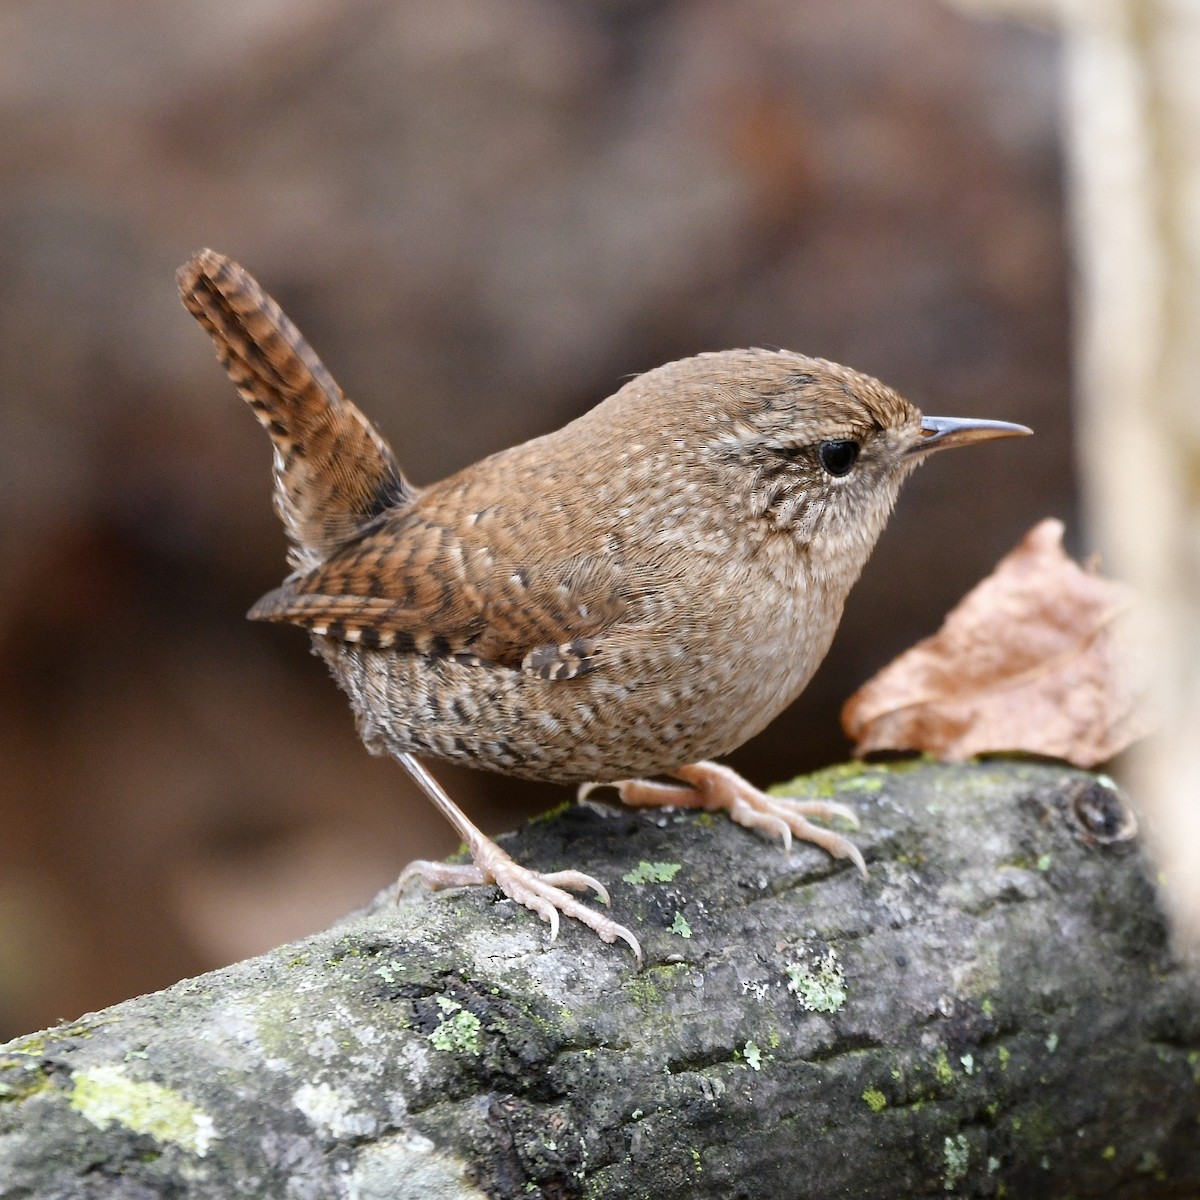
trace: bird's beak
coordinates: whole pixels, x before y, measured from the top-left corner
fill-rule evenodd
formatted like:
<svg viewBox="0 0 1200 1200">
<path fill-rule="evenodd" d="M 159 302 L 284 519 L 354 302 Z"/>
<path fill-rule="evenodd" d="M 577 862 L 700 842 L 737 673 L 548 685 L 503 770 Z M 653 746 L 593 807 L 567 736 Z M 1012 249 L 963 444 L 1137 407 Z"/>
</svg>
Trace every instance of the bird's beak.
<svg viewBox="0 0 1200 1200">
<path fill-rule="evenodd" d="M 954 447 L 992 439 L 1032 435 L 1033 430 L 1025 426 L 1002 421 L 979 419 L 967 419 L 923 416 L 919 438 L 910 448 L 911 453 L 922 454 L 935 450 Z"/>
</svg>

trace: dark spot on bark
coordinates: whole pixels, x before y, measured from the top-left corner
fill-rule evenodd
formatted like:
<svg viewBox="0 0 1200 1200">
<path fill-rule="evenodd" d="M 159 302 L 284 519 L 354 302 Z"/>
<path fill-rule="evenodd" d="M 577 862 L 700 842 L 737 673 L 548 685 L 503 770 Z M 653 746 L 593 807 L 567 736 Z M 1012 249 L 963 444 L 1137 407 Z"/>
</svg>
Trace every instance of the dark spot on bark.
<svg viewBox="0 0 1200 1200">
<path fill-rule="evenodd" d="M 1071 799 L 1071 811 L 1088 839 L 1101 844 L 1105 844 L 1129 840 L 1137 833 L 1136 820 L 1118 792 L 1098 779 L 1082 784 Z"/>
</svg>

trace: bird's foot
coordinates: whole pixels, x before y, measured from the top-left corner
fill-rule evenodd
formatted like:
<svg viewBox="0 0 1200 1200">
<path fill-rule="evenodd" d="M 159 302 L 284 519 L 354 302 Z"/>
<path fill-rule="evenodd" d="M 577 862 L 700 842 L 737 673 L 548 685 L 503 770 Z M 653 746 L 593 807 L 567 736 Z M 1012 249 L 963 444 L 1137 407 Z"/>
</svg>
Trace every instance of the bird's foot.
<svg viewBox="0 0 1200 1200">
<path fill-rule="evenodd" d="M 653 806 L 695 808 L 711 811 L 726 810 L 735 823 L 781 837 L 785 850 L 790 850 L 793 837 L 819 846 L 835 858 L 849 858 L 866 878 L 868 872 L 861 853 L 851 840 L 834 831 L 812 824 L 809 817 L 825 820 L 839 816 L 858 828 L 859 822 L 852 810 L 840 803 L 771 796 L 754 787 L 730 768 L 713 762 L 700 762 L 675 769 L 670 774 L 688 786 L 662 783 L 646 780 L 628 780 L 609 784 L 585 784 L 578 790 L 581 801 L 596 787 L 613 786 L 623 802 L 632 806 Z"/>
<path fill-rule="evenodd" d="M 574 870 L 540 873 L 521 866 L 494 842 L 484 839 L 474 850 L 474 861 L 470 864 L 456 865 L 420 860 L 410 863 L 401 874 L 397 884 L 398 893 L 414 877 L 419 876 L 431 890 L 461 886 L 495 885 L 510 899 L 530 909 L 550 924 L 550 941 L 557 939 L 560 914 L 579 921 L 591 929 L 607 944 L 623 939 L 633 951 L 639 967 L 644 959 L 640 945 L 630 931 L 610 918 L 580 903 L 568 892 L 594 890 L 605 905 L 609 905 L 609 895 L 604 885 L 589 875 Z"/>
<path fill-rule="evenodd" d="M 610 944 L 621 938 L 632 948 L 639 967 L 644 959 L 639 943 L 629 930 L 579 902 L 564 889 L 595 891 L 607 906 L 609 894 L 599 881 L 579 871 L 564 871 L 542 874 L 523 868 L 467 818 L 423 765 L 409 753 L 396 753 L 396 759 L 465 840 L 472 856 L 472 864 L 457 866 L 420 860 L 410 863 L 401 874 L 396 886 L 398 894 L 412 877 L 419 876 L 434 890 L 453 886 L 496 885 L 506 896 L 530 909 L 551 925 L 551 942 L 557 938 L 560 913 L 581 922 Z"/>
</svg>

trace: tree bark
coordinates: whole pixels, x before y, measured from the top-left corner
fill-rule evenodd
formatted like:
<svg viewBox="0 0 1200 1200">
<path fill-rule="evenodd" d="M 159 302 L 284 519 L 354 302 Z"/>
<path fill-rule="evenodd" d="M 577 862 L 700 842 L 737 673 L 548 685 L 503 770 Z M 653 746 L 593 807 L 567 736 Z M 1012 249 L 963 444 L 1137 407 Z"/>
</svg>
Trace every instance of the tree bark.
<svg viewBox="0 0 1200 1200">
<path fill-rule="evenodd" d="M 286 1197 L 290 1200 L 503 1197 L 934 1197 L 1194 1197 L 1200 1190 L 1200 980 L 1171 959 L 1165 928 L 1120 796 L 1106 779 L 1054 765 L 994 761 L 954 768 L 915 763 L 835 768 L 795 782 L 796 793 L 837 797 L 858 809 L 870 881 L 806 844 L 784 851 L 721 817 L 576 806 L 530 825 L 507 843 L 520 862 L 545 870 L 577 866 L 610 884 L 614 914 L 642 939 L 647 966 L 570 921 L 551 945 L 545 924 L 486 888 L 388 898 L 326 933 L 0 1048 L 0 1198 Z"/>
</svg>

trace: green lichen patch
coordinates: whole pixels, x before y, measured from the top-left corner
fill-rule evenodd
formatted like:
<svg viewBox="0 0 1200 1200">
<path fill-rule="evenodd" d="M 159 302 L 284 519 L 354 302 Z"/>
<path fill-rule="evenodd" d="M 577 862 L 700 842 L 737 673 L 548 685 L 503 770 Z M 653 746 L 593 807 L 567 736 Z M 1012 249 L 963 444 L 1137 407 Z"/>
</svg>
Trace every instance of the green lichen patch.
<svg viewBox="0 0 1200 1200">
<path fill-rule="evenodd" d="M 552 822 L 574 808 L 576 804 L 575 800 L 571 799 L 554 806 L 545 812 L 534 816 L 528 821 L 530 825 Z"/>
<path fill-rule="evenodd" d="M 873 794 L 882 791 L 891 777 L 911 771 L 931 761 L 926 755 L 887 763 L 867 763 L 856 761 L 834 765 L 768 788 L 770 795 L 823 799 L 832 799 L 852 793 Z"/>
<path fill-rule="evenodd" d="M 395 984 L 402 976 L 405 970 L 405 964 L 398 960 L 390 960 L 376 965 L 373 969 L 373 973 L 378 976 L 388 984 Z"/>
<path fill-rule="evenodd" d="M 0 1061 L 0 1103 L 19 1101 L 50 1088 L 50 1083 L 45 1073 L 40 1068 L 36 1059 L 31 1058 L 23 1061 L 18 1059 Z"/>
<path fill-rule="evenodd" d="M 109 1064 L 75 1071 L 70 1099 L 71 1106 L 93 1124 L 101 1128 L 116 1122 L 137 1133 L 146 1134 L 158 1141 L 172 1143 L 201 1157 L 205 1156 L 210 1145 L 219 1136 L 209 1115 L 171 1089 L 155 1082 L 132 1079 L 121 1065 Z"/>
<path fill-rule="evenodd" d="M 691 927 L 682 913 L 676 910 L 674 920 L 668 931 L 679 936 L 684 939 L 690 939 L 692 935 Z"/>
<path fill-rule="evenodd" d="M 637 975 L 625 981 L 622 986 L 625 993 L 638 1007 L 644 1013 L 649 1014 L 657 1010 L 666 1002 L 668 990 L 674 983 L 677 978 L 689 972 L 689 967 L 682 962 L 648 967 Z"/>
<path fill-rule="evenodd" d="M 785 972 L 788 977 L 788 991 L 796 995 L 802 1007 L 809 1011 L 831 1013 L 839 1011 L 846 1001 L 845 977 L 843 968 L 834 950 L 830 949 L 812 965 L 799 962 L 785 964 Z"/>
<path fill-rule="evenodd" d="M 945 1050 L 940 1048 L 935 1059 L 933 1069 L 938 1082 L 944 1086 L 950 1085 L 954 1080 L 954 1073 Z"/>
<path fill-rule="evenodd" d="M 745 1044 L 742 1054 L 744 1059 L 749 1067 L 756 1072 L 761 1069 L 762 1059 L 761 1049 L 753 1041 L 749 1041 Z"/>
<path fill-rule="evenodd" d="M 44 1034 L 38 1033 L 20 1037 L 0 1046 L 0 1052 L 13 1055 L 30 1056 L 30 1058 L 37 1058 L 43 1056 L 46 1052 L 46 1039 Z"/>
<path fill-rule="evenodd" d="M 966 1177 L 969 1165 L 970 1150 L 966 1136 L 960 1133 L 953 1138 L 948 1137 L 944 1139 L 943 1152 L 944 1170 L 942 1181 L 944 1190 L 951 1191 Z"/>
<path fill-rule="evenodd" d="M 624 882 L 635 885 L 651 883 L 667 883 L 673 881 L 676 875 L 681 870 L 682 863 L 658 862 L 652 863 L 643 860 L 631 871 L 622 876 Z"/>
<path fill-rule="evenodd" d="M 111 1023 L 115 1018 L 101 1014 L 89 1014 L 89 1016 L 49 1030 L 22 1036 L 0 1045 L 0 1055 L 27 1056 L 31 1059 L 39 1059 L 61 1048 L 64 1044 L 88 1039 L 97 1030 Z"/>
<path fill-rule="evenodd" d="M 91 1014 L 86 1017 L 55 1028 L 51 1032 L 55 1042 L 80 1039 L 88 1039 L 98 1030 L 110 1024 L 116 1019 L 112 1016 L 102 1014 Z"/>
<path fill-rule="evenodd" d="M 463 1008 L 456 1000 L 440 995 L 436 1002 L 441 1011 L 438 1027 L 427 1035 L 429 1041 L 438 1051 L 467 1053 L 478 1057 L 482 1051 L 481 1023 L 478 1017 Z"/>
<path fill-rule="evenodd" d="M 887 1106 L 887 1099 L 883 1092 L 874 1087 L 868 1087 L 862 1094 L 862 1098 L 873 1112 L 877 1114 L 883 1111 Z"/>
<path fill-rule="evenodd" d="M 1135 1169 L 1137 1173 L 1145 1175 L 1153 1175 L 1157 1181 L 1165 1181 L 1167 1174 L 1163 1166 L 1162 1161 L 1158 1154 L 1153 1149 L 1147 1149 L 1141 1153 Z"/>
</svg>

